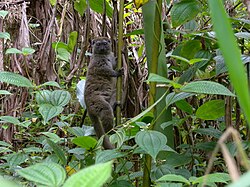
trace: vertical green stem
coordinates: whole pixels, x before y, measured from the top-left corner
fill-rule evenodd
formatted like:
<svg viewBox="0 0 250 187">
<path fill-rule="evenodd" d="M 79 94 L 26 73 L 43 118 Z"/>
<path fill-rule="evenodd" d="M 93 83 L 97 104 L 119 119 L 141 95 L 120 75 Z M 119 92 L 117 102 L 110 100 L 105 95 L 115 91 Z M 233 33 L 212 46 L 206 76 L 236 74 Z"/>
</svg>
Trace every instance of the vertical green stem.
<svg viewBox="0 0 250 187">
<path fill-rule="evenodd" d="M 157 74 L 158 64 L 159 51 L 160 47 L 161 31 L 161 16 L 162 0 L 157 0 L 156 5 L 155 11 L 154 26 L 154 31 L 152 53 L 152 57 L 151 66 L 149 72 Z M 151 184 L 150 176 L 151 166 L 152 159 L 150 155 L 146 155 L 145 158 L 143 174 L 143 187 L 149 187 Z M 149 99 L 149 103 L 150 105 L 154 104 L 156 97 L 156 83 L 151 82 L 150 85 Z M 149 129 L 153 129 L 153 125 L 149 127 L 151 128 Z M 152 112 L 155 113 L 155 109 L 154 108 Z"/>
<path fill-rule="evenodd" d="M 118 57 L 117 68 L 120 69 L 122 68 L 122 56 L 123 38 L 123 24 L 124 4 L 124 0 L 120 0 L 119 16 L 118 33 L 118 49 L 117 54 L 118 52 Z M 116 124 L 119 125 L 121 124 L 121 107 L 120 102 L 121 104 L 122 88 L 122 78 L 120 75 L 117 80 L 117 89 L 116 96 L 117 104 L 118 104 L 116 108 Z"/>
</svg>

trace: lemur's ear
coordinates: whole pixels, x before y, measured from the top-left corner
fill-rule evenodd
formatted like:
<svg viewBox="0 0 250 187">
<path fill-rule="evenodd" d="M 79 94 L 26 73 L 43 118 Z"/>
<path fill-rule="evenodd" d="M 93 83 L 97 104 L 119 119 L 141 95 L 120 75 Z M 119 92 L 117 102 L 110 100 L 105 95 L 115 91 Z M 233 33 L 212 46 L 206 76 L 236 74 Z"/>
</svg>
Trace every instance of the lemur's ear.
<svg viewBox="0 0 250 187">
<path fill-rule="evenodd" d="M 89 43 L 90 43 L 92 47 L 94 45 L 96 41 L 94 40 L 96 39 L 90 40 L 92 39 L 89 39 Z"/>
</svg>

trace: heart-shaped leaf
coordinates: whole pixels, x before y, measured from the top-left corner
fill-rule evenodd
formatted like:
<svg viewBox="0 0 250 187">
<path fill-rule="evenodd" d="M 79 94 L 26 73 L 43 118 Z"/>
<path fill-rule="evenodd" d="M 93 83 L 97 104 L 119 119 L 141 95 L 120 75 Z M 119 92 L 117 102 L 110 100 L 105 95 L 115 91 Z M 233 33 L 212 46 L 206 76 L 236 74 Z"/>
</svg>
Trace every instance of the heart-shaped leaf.
<svg viewBox="0 0 250 187">
<path fill-rule="evenodd" d="M 163 149 L 167 142 L 167 139 L 165 135 L 157 131 L 154 131 L 151 130 L 147 131 L 142 131 L 138 132 L 135 138 L 136 143 L 145 151 L 149 154 L 155 159 L 156 159 L 157 154 Z"/>
<path fill-rule="evenodd" d="M 45 123 L 46 123 L 51 119 L 59 114 L 63 111 L 63 107 L 59 106 L 54 106 L 50 104 L 42 104 L 41 106 L 40 104 L 39 111 L 42 116 L 43 116 L 44 122 Z"/>
</svg>

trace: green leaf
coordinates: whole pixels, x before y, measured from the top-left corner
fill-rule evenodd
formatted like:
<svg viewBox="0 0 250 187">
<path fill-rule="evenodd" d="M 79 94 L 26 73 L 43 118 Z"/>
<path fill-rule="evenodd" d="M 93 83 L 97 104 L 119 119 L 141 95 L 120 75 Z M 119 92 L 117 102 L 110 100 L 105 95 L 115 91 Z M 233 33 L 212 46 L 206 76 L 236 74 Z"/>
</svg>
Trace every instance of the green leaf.
<svg viewBox="0 0 250 187">
<path fill-rule="evenodd" d="M 46 82 L 40 85 L 40 87 L 45 86 L 52 86 L 56 87 L 61 88 L 59 84 L 57 82 L 53 81 L 48 81 L 50 82 Z"/>
<path fill-rule="evenodd" d="M 225 115 L 225 101 L 223 100 L 212 100 L 207 102 L 198 108 L 196 112 L 196 117 L 205 120 L 215 120 Z"/>
<path fill-rule="evenodd" d="M 0 32 L 0 38 L 6 39 L 10 40 L 10 34 L 6 32 Z"/>
<path fill-rule="evenodd" d="M 219 139 L 223 133 L 219 130 L 214 128 L 215 127 L 211 127 L 207 128 L 200 128 L 193 131 L 204 135 L 208 135 L 216 138 Z"/>
<path fill-rule="evenodd" d="M 51 104 L 55 106 L 64 106 L 68 104 L 71 98 L 71 96 L 69 92 L 68 91 L 60 90 L 56 90 L 52 92 L 51 95 Z"/>
<path fill-rule="evenodd" d="M 59 136 L 57 134 L 49 132 L 42 132 L 41 134 L 45 135 L 45 136 L 49 137 L 49 139 L 55 143 L 59 142 L 61 140 Z"/>
<path fill-rule="evenodd" d="M 12 153 L 14 154 L 10 154 L 8 155 L 6 160 L 10 167 L 15 167 L 25 162 L 28 158 L 29 157 L 25 154 L 21 153 Z"/>
<path fill-rule="evenodd" d="M 220 0 L 219 1 L 209 0 L 208 3 L 211 11 L 211 15 L 213 24 L 221 51 L 226 63 L 228 70 L 230 79 L 233 86 L 236 92 L 241 108 L 243 110 L 249 125 L 250 123 L 250 103 L 248 79 L 246 73 L 246 72 L 241 60 L 241 53 L 235 39 L 234 34 L 227 15 L 224 8 L 224 1 Z M 239 82 L 240 79 L 240 84 Z"/>
<path fill-rule="evenodd" d="M 190 183 L 187 179 L 180 175 L 172 174 L 168 174 L 166 175 L 165 175 L 161 177 L 158 179 L 157 178 L 157 182 L 162 181 L 179 182 L 182 182 L 188 185 L 190 185 Z"/>
<path fill-rule="evenodd" d="M 206 177 L 206 181 L 210 183 L 214 182 L 215 184 L 216 182 L 223 183 L 228 183 L 226 182 L 230 181 L 230 177 L 229 174 L 225 173 L 214 173 L 212 174 L 208 174 L 207 176 L 198 177 L 198 178 L 193 181 L 193 184 L 197 184 L 197 183 L 201 184 L 204 180 L 205 177 Z"/>
<path fill-rule="evenodd" d="M 32 181 L 41 185 L 48 186 L 58 186 L 62 185 L 66 177 L 66 173 L 64 169 L 58 164 L 51 162 L 47 162 L 49 163 L 39 163 L 28 167 L 17 171 L 19 175 L 30 181 Z"/>
<path fill-rule="evenodd" d="M 22 54 L 22 51 L 19 50 L 15 48 L 10 48 L 6 50 L 6 54 Z"/>
<path fill-rule="evenodd" d="M 63 165 L 66 165 L 67 161 L 64 153 L 60 147 L 55 143 L 52 141 L 48 139 L 46 139 L 47 142 L 51 148 L 52 148 L 56 155 L 59 159 Z"/>
<path fill-rule="evenodd" d="M 195 145 L 195 149 L 198 149 L 203 151 L 212 152 L 214 149 L 216 145 L 216 142 L 200 142 L 202 143 L 198 143 Z"/>
<path fill-rule="evenodd" d="M 202 94 L 215 94 L 219 95 L 236 96 L 233 93 L 224 86 L 216 82 L 208 81 L 195 81 L 197 82 L 192 82 L 187 84 L 181 88 L 179 89 L 184 92 L 188 92 Z"/>
<path fill-rule="evenodd" d="M 43 90 L 41 91 L 37 91 L 36 94 L 36 101 L 39 105 L 44 104 L 50 104 L 50 99 L 51 101 L 50 97 L 52 93 L 51 91 L 47 90 Z"/>
<path fill-rule="evenodd" d="M 82 136 L 80 137 L 79 137 L 72 139 L 72 143 L 76 144 L 76 145 L 86 149 L 89 150 L 93 149 L 96 145 L 97 144 L 97 140 L 89 136 Z"/>
<path fill-rule="evenodd" d="M 127 36 L 140 35 L 144 34 L 144 30 L 142 29 L 136 29 L 138 30 L 134 30 L 124 35 Z"/>
<path fill-rule="evenodd" d="M 103 11 L 103 0 L 89 0 L 89 4 L 91 9 L 98 13 L 101 13 L 102 15 Z M 107 16 L 111 18 L 112 16 L 113 10 L 107 0 L 106 2 L 106 12 Z"/>
<path fill-rule="evenodd" d="M 249 181 L 250 175 L 250 171 L 248 171 L 248 172 L 244 174 L 240 177 L 241 178 L 231 184 L 226 187 L 249 187 Z"/>
<path fill-rule="evenodd" d="M 191 115 L 193 112 L 193 108 L 188 102 L 184 100 L 179 100 L 181 101 L 177 101 L 175 104 L 178 108 L 185 112 L 186 112 Z"/>
<path fill-rule="evenodd" d="M 106 162 L 108 163 L 97 164 L 86 168 L 81 170 L 67 179 L 67 180 L 63 186 L 64 187 L 100 187 L 104 185 L 107 180 L 111 177 L 112 166 L 112 162 Z"/>
<path fill-rule="evenodd" d="M 192 161 L 192 157 L 193 158 L 191 154 L 180 154 L 172 152 L 170 152 L 166 154 L 165 155 L 166 164 L 168 164 L 174 167 L 182 166 L 188 164 Z"/>
<path fill-rule="evenodd" d="M 154 131 L 150 130 L 148 131 L 142 131 L 138 132 L 135 138 L 136 143 L 145 151 L 149 154 L 155 159 L 159 152 L 163 149 L 167 142 L 167 139 L 165 135 L 157 131 Z"/>
<path fill-rule="evenodd" d="M 78 32 L 76 31 L 74 31 L 70 33 L 68 45 L 68 50 L 71 54 L 73 52 L 74 48 L 77 43 Z"/>
<path fill-rule="evenodd" d="M 64 61 L 69 62 L 70 54 L 67 50 L 67 49 L 62 48 L 58 48 L 57 51 L 57 58 Z"/>
<path fill-rule="evenodd" d="M 57 0 L 50 0 L 50 4 L 53 6 L 56 4 Z"/>
<path fill-rule="evenodd" d="M 0 119 L 8 123 L 11 123 L 16 125 L 21 123 L 20 122 L 17 118 L 16 118 L 12 116 L 0 116 Z"/>
<path fill-rule="evenodd" d="M 56 49 L 62 48 L 68 50 L 68 45 L 62 42 L 53 42 L 52 44 L 52 48 L 58 50 Z"/>
<path fill-rule="evenodd" d="M 42 116 L 44 120 L 44 123 L 47 123 L 49 120 L 58 115 L 63 111 L 63 107 L 59 106 L 54 106 L 50 104 L 41 104 L 39 108 L 39 111 Z"/>
<path fill-rule="evenodd" d="M 22 48 L 22 54 L 25 56 L 29 55 L 34 53 L 36 51 L 32 48 L 25 47 L 27 48 Z"/>
<path fill-rule="evenodd" d="M 32 82 L 28 79 L 27 78 L 15 73 L 3 71 L 1 71 L 0 74 L 0 82 L 4 82 L 10 84 L 11 84 L 22 87 L 33 87 Z"/>
<path fill-rule="evenodd" d="M 181 86 L 181 85 L 164 77 L 161 76 L 153 73 L 150 73 L 147 81 L 152 82 L 164 83 L 172 85 L 174 88 L 180 88 Z"/>
<path fill-rule="evenodd" d="M 117 151 L 118 150 L 112 149 L 114 150 L 105 150 L 97 153 L 95 163 L 104 163 L 111 160 L 118 158 L 120 158 L 126 156 L 125 154 Z"/>
<path fill-rule="evenodd" d="M 1 186 L 6 187 L 20 187 L 20 185 L 19 185 L 13 181 L 8 180 L 7 181 L 4 177 L 0 176 L 0 180 Z"/>
<path fill-rule="evenodd" d="M 172 104 L 178 101 L 185 99 L 194 95 L 195 94 L 182 92 L 177 94 L 174 92 L 171 93 L 169 93 L 166 97 L 165 102 L 166 100 L 166 108 L 170 106 Z"/>
<path fill-rule="evenodd" d="M 0 10 L 0 15 L 3 19 L 7 16 L 8 12 L 9 11 Z"/>
<path fill-rule="evenodd" d="M 77 40 L 78 32 L 74 31 L 72 32 L 71 32 L 69 36 L 68 49 L 69 52 L 72 53 L 77 42 Z"/>
<path fill-rule="evenodd" d="M 0 95 L 11 95 L 11 93 L 9 91 L 5 90 L 0 90 Z"/>
<path fill-rule="evenodd" d="M 86 0 L 75 0 L 74 3 L 74 8 L 82 17 L 84 13 L 87 8 L 87 5 Z"/>
<path fill-rule="evenodd" d="M 181 2 L 177 3 L 175 3 L 171 11 L 171 16 L 173 27 L 176 27 L 186 22 L 191 20 L 199 13 L 200 9 L 200 4 L 195 0 L 182 0 Z"/>
<path fill-rule="evenodd" d="M 186 42 L 185 43 L 181 49 L 181 53 L 180 51 L 181 56 L 191 60 L 192 59 L 194 58 L 196 53 L 202 49 L 202 46 L 200 40 L 189 40 Z M 191 61 L 187 62 L 190 63 L 190 62 Z"/>
</svg>

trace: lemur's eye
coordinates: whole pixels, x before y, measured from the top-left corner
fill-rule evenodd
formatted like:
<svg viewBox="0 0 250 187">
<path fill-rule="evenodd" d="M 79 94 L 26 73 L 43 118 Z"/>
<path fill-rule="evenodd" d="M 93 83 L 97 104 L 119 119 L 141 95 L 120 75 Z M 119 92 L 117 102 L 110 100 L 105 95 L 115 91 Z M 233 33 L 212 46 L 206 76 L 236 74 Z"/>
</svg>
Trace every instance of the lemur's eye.
<svg viewBox="0 0 250 187">
<path fill-rule="evenodd" d="M 109 43 L 105 41 L 104 40 L 103 44 L 106 45 Z"/>
</svg>

